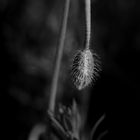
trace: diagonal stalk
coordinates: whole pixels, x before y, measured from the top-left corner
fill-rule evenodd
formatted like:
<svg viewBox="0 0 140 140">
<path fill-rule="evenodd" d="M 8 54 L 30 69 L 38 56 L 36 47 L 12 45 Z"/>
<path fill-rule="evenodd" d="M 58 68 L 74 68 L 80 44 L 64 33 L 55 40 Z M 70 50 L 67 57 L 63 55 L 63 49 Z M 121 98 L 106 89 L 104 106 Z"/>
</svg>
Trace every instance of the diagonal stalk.
<svg viewBox="0 0 140 140">
<path fill-rule="evenodd" d="M 55 103 L 57 90 L 59 75 L 60 68 L 62 56 L 63 54 L 64 44 L 66 32 L 67 24 L 69 10 L 70 0 L 65 0 L 64 14 L 62 20 L 62 24 L 61 28 L 59 41 L 58 44 L 56 60 L 54 71 L 52 82 L 50 94 L 49 110 L 50 111 L 54 113 L 55 107 Z"/>
<path fill-rule="evenodd" d="M 100 120 L 97 120 L 97 121 L 93 127 L 91 131 L 90 138 L 90 140 L 92 140 L 93 136 L 94 137 L 96 129 L 97 129 L 100 124 L 104 119 L 105 118 L 105 114 L 103 115 L 98 119 Z"/>
<path fill-rule="evenodd" d="M 108 130 L 107 130 L 103 132 L 98 136 L 97 140 L 101 140 L 108 132 Z"/>
</svg>

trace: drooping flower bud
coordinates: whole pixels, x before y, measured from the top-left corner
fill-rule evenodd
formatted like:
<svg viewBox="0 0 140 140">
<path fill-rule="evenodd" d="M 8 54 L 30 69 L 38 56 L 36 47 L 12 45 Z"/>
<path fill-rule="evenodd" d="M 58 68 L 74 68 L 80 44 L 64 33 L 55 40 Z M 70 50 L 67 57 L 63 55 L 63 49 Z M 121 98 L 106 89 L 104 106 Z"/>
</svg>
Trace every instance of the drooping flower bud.
<svg viewBox="0 0 140 140">
<path fill-rule="evenodd" d="M 72 68 L 72 76 L 74 84 L 78 90 L 81 90 L 88 86 L 93 80 L 94 82 L 96 78 L 99 74 L 97 73 L 100 71 L 100 67 L 99 63 L 100 61 L 98 59 L 96 54 L 91 52 L 91 50 L 89 49 L 85 49 L 82 51 L 78 51 L 74 58 Z"/>
</svg>

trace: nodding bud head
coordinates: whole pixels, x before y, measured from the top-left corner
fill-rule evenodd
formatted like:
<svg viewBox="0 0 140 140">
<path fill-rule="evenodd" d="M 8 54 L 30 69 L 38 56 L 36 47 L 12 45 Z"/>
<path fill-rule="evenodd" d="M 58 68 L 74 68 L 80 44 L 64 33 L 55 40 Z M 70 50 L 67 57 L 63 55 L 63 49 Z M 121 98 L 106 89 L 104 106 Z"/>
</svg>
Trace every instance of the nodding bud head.
<svg viewBox="0 0 140 140">
<path fill-rule="evenodd" d="M 78 51 L 74 58 L 72 68 L 72 76 L 74 84 L 78 90 L 81 90 L 86 87 L 90 84 L 91 84 L 91 82 L 96 80 L 96 78 L 99 74 L 97 73 L 99 72 L 101 68 L 100 67 L 100 61 L 98 60 L 98 56 L 94 53 L 92 53 L 90 49 L 85 49 L 82 51 Z"/>
</svg>

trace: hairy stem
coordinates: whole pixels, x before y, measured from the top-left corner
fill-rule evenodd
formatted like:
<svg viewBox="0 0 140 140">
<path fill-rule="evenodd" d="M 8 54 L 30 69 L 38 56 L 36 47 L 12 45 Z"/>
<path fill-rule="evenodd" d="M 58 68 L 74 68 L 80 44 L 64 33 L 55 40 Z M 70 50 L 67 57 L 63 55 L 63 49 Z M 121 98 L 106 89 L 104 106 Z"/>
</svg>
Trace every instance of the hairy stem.
<svg viewBox="0 0 140 140">
<path fill-rule="evenodd" d="M 88 49 L 89 49 L 91 36 L 91 0 L 85 0 L 85 15 L 86 19 L 85 17 L 86 21 L 86 46 L 84 46 Z"/>
<path fill-rule="evenodd" d="M 62 24 L 61 28 L 59 41 L 58 43 L 58 47 L 56 59 L 56 65 L 55 63 L 54 73 L 52 81 L 50 96 L 49 109 L 49 111 L 54 112 L 55 108 L 55 103 L 57 90 L 59 75 L 60 68 L 62 56 L 64 47 L 65 35 L 66 34 L 67 22 L 69 10 L 70 0 L 65 0 L 64 15 L 63 14 Z"/>
</svg>

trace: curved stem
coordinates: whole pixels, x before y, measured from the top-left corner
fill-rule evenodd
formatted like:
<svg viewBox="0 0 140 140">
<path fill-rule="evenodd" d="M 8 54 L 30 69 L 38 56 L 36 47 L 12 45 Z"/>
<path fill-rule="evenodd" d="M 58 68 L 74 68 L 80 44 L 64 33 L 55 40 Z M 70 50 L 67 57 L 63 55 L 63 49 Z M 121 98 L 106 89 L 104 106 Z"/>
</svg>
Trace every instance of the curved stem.
<svg viewBox="0 0 140 140">
<path fill-rule="evenodd" d="M 98 136 L 97 140 L 101 140 L 108 132 L 108 130 L 107 130 L 103 132 Z"/>
<path fill-rule="evenodd" d="M 94 135 L 97 128 L 103 120 L 105 117 L 105 113 L 104 116 L 103 114 L 95 124 L 92 129 L 90 136 L 90 140 L 92 139 Z"/>
<path fill-rule="evenodd" d="M 49 110 L 52 112 L 54 112 L 55 108 L 55 103 L 57 90 L 59 75 L 60 68 L 62 56 L 63 55 L 64 43 L 66 31 L 67 26 L 67 22 L 69 10 L 70 0 L 65 0 L 65 4 L 64 13 L 62 21 L 62 25 L 61 30 L 60 37 L 58 45 L 58 49 L 56 58 L 56 62 L 54 72 L 52 83 L 51 88 L 50 97 Z"/>
</svg>

